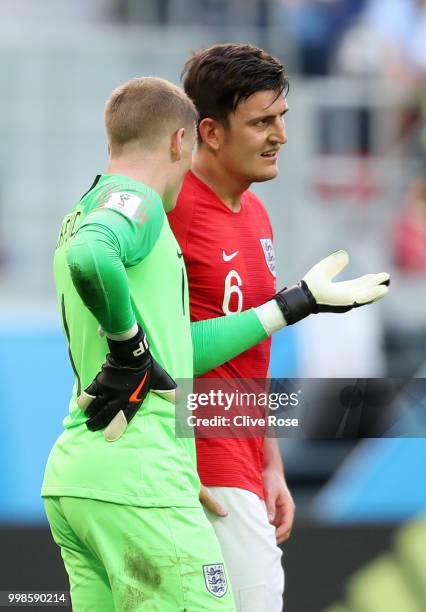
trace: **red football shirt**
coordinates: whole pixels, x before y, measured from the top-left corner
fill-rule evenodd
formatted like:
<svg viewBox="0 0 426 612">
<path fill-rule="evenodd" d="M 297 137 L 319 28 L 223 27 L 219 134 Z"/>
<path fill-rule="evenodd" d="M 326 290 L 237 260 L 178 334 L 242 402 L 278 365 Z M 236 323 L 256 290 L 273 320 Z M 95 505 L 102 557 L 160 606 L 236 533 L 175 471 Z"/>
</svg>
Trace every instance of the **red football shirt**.
<svg viewBox="0 0 426 612">
<path fill-rule="evenodd" d="M 169 222 L 183 252 L 188 274 L 191 320 L 196 321 L 230 314 L 258 306 L 271 298 L 275 292 L 275 262 L 272 244 L 272 231 L 268 215 L 260 200 L 250 191 L 243 192 L 240 212 L 232 212 L 211 189 L 190 171 L 186 176 L 174 210 L 169 215 Z M 202 482 L 207 486 L 228 486 L 246 489 L 263 497 L 262 473 L 263 463 L 263 438 L 215 439 L 197 438 L 198 471 Z M 269 365 L 271 340 L 269 338 L 203 376 L 208 377 L 266 378 Z"/>
</svg>

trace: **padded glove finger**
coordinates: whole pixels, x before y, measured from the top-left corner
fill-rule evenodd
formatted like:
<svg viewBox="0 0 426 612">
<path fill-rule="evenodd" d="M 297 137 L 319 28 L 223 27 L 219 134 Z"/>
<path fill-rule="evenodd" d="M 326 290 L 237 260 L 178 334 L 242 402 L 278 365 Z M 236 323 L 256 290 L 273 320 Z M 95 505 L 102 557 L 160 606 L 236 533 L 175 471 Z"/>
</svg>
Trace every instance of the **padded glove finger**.
<svg viewBox="0 0 426 612">
<path fill-rule="evenodd" d="M 331 282 L 348 263 L 349 257 L 346 251 L 341 250 L 333 253 L 319 262 L 311 268 L 298 285 L 283 290 L 274 296 L 277 303 L 288 325 L 295 323 L 311 314 L 321 312 L 329 312 L 342 313 L 361 306 L 377 301 L 387 294 L 390 281 L 390 277 L 388 273 L 368 274 L 358 278 L 340 282 Z"/>
<path fill-rule="evenodd" d="M 175 403 L 177 384 L 169 374 L 154 360 L 153 360 L 151 384 L 151 390 L 168 401 Z"/>
</svg>

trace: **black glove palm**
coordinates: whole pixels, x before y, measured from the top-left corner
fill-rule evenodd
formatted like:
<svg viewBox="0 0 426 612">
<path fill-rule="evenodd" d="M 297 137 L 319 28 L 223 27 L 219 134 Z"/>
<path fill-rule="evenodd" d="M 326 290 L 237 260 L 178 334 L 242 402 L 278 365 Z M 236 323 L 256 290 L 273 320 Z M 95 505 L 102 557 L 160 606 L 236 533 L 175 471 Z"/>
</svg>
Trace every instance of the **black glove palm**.
<svg viewBox="0 0 426 612">
<path fill-rule="evenodd" d="M 88 428 L 93 431 L 105 428 L 105 438 L 109 441 L 115 441 L 123 434 L 128 424 L 141 406 L 149 391 L 153 391 L 173 401 L 176 383 L 158 363 L 153 359 L 143 330 L 140 326 L 136 335 L 129 340 L 119 341 L 108 339 L 110 351 L 101 370 L 94 380 L 77 399 L 79 406 L 89 418 L 86 422 Z"/>
</svg>

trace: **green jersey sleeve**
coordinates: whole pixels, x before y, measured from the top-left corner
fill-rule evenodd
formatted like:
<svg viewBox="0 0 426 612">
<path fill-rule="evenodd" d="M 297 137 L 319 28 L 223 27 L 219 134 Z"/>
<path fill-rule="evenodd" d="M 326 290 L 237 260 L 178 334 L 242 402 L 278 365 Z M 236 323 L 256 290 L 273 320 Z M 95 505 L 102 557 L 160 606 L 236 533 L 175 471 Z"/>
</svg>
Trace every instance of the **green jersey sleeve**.
<svg viewBox="0 0 426 612">
<path fill-rule="evenodd" d="M 254 309 L 251 309 L 235 314 L 191 323 L 191 330 L 194 352 L 194 375 L 198 376 L 211 370 L 235 357 L 268 337 L 268 335 Z"/>
<path fill-rule="evenodd" d="M 152 250 L 162 229 L 165 217 L 163 206 L 159 197 L 142 198 L 140 193 L 126 192 L 114 193 L 109 205 L 96 208 L 89 213 L 71 241 L 67 251 L 67 262 L 70 269 L 72 280 L 83 302 L 92 313 L 106 332 L 113 334 L 121 333 L 130 329 L 136 320 L 130 297 L 127 273 L 127 269 L 140 263 Z"/>
</svg>

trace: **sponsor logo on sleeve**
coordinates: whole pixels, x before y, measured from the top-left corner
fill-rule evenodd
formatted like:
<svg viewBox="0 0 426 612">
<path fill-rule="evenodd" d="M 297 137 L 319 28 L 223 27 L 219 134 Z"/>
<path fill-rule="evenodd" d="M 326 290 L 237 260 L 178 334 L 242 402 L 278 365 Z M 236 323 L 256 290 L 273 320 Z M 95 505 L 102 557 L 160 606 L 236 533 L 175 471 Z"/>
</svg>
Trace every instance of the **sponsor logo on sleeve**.
<svg viewBox="0 0 426 612">
<path fill-rule="evenodd" d="M 219 598 L 223 597 L 227 591 L 227 582 L 226 578 L 223 564 L 212 564 L 210 565 L 203 565 L 203 569 L 205 581 L 206 586 L 208 591 L 213 595 Z"/>
<path fill-rule="evenodd" d="M 263 238 L 265 239 L 260 239 L 260 241 L 264 254 L 266 262 L 271 273 L 276 278 L 276 263 L 274 249 L 273 245 L 272 240 L 268 238 Z"/>
<path fill-rule="evenodd" d="M 118 192 L 114 193 L 111 193 L 108 198 L 103 207 L 113 209 L 121 213 L 131 219 L 135 219 L 142 201 L 140 197 L 134 194 L 126 192 Z"/>
</svg>

